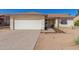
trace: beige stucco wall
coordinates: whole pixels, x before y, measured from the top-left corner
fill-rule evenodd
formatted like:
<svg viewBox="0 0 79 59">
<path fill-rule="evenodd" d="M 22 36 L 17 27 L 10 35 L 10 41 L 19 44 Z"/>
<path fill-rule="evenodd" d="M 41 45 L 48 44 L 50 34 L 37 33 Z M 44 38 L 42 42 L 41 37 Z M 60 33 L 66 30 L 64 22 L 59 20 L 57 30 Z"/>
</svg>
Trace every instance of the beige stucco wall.
<svg viewBox="0 0 79 59">
<path fill-rule="evenodd" d="M 59 27 L 74 27 L 74 21 L 71 19 L 67 19 L 67 24 L 61 24 L 60 20 L 61 22 L 61 19 L 60 19 L 56 19 L 55 22 L 55 26 L 57 29 L 58 25 L 58 20 L 59 20 Z"/>
<path fill-rule="evenodd" d="M 58 19 L 55 19 L 55 28 L 59 27 L 58 26 Z"/>
<path fill-rule="evenodd" d="M 13 30 L 13 17 L 10 17 L 10 29 Z"/>
<path fill-rule="evenodd" d="M 74 25 L 74 24 L 73 20 L 67 20 L 67 24 L 63 24 L 59 23 L 59 26 L 62 27 L 73 27 Z"/>
</svg>

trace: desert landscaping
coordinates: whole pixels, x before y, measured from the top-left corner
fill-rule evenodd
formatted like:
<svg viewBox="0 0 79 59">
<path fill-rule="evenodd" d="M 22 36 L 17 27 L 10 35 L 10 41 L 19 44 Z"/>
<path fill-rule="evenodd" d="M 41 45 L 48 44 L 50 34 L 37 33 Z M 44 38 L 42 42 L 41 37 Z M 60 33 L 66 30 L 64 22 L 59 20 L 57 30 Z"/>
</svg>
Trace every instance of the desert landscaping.
<svg viewBox="0 0 79 59">
<path fill-rule="evenodd" d="M 62 30 L 66 33 L 51 33 L 53 32 L 49 33 L 40 33 L 40 35 L 38 39 L 37 43 L 34 49 L 37 50 L 78 50 L 79 49 L 79 45 L 75 44 L 74 40 L 75 42 L 75 37 L 76 39 L 79 35 L 79 28 L 72 28 L 74 29 L 70 28 L 61 28 L 61 30 Z"/>
</svg>

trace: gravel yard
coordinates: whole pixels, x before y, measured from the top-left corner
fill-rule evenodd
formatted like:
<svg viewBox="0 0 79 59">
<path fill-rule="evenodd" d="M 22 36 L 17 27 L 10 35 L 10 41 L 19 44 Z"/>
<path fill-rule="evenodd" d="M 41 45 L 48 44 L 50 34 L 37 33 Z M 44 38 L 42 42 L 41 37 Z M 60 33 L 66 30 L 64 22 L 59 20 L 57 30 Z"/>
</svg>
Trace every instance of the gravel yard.
<svg viewBox="0 0 79 59">
<path fill-rule="evenodd" d="M 62 30 L 66 33 L 41 33 L 38 40 L 36 45 L 35 50 L 79 50 L 79 45 L 75 45 L 74 41 L 74 37 L 75 39 L 78 35 L 79 37 L 79 29 L 75 29 L 63 28 L 64 29 L 60 29 Z"/>
</svg>

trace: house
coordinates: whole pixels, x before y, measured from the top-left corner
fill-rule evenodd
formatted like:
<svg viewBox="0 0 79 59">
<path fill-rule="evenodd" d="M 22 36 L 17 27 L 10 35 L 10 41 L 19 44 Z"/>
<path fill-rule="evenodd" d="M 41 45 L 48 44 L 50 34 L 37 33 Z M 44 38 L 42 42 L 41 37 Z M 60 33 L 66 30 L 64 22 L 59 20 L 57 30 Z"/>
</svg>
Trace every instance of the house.
<svg viewBox="0 0 79 59">
<path fill-rule="evenodd" d="M 4 27 L 5 22 L 7 26 L 8 24 L 8 27 L 12 30 L 33 30 L 31 29 L 36 30 L 40 30 L 41 28 L 41 30 L 57 27 L 55 28 L 64 27 L 74 27 L 74 20 L 73 22 L 74 17 L 69 15 L 70 14 L 43 14 L 35 12 L 30 12 L 26 13 L 22 13 L 12 14 L 4 15 L 2 16 L 1 14 L 0 19 L 1 20 L 1 18 L 5 21 L 1 21 L 0 22 L 4 23 L 3 24 Z M 3 17 L 4 18 L 2 18 L 2 17 Z"/>
<path fill-rule="evenodd" d="M 78 15 L 72 20 L 75 22 L 78 20 L 79 20 L 79 15 Z"/>
<path fill-rule="evenodd" d="M 53 24 L 55 25 L 53 26 L 57 28 L 62 27 L 70 27 L 68 28 L 73 27 L 74 27 L 74 20 L 73 22 L 74 16 L 72 16 L 68 14 L 48 14 L 48 21 L 53 22 L 55 22 Z"/>
</svg>

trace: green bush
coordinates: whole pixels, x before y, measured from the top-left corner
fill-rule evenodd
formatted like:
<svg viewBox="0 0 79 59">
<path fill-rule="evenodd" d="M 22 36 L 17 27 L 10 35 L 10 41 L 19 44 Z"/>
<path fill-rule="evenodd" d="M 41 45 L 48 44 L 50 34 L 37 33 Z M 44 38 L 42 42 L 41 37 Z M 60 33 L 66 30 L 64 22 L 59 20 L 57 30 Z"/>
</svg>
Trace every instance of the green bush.
<svg viewBox="0 0 79 59">
<path fill-rule="evenodd" d="M 75 26 L 79 26 L 79 20 L 77 20 L 74 24 Z"/>
<path fill-rule="evenodd" d="M 75 38 L 74 42 L 76 42 L 74 43 L 78 45 L 79 43 L 79 37 L 77 37 L 78 38 Z"/>
</svg>

